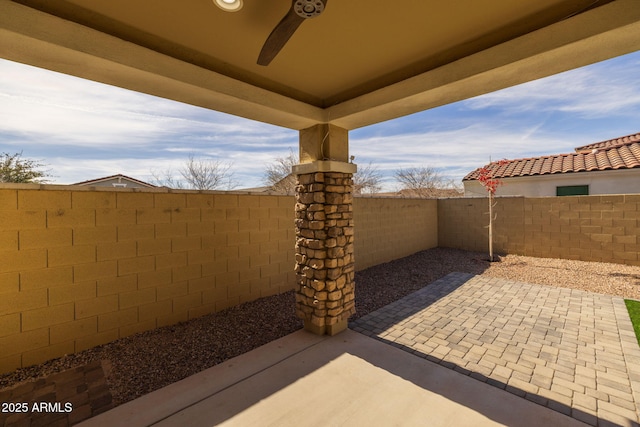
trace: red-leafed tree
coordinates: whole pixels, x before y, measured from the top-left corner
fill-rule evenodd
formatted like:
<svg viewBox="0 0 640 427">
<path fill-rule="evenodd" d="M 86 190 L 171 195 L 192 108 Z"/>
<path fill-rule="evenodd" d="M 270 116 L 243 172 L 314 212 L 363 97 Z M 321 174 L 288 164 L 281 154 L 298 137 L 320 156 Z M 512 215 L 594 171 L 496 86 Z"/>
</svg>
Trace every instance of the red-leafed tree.
<svg viewBox="0 0 640 427">
<path fill-rule="evenodd" d="M 494 198 L 498 187 L 503 184 L 502 180 L 495 177 L 495 173 L 499 167 L 509 162 L 506 160 L 501 160 L 496 162 L 491 162 L 480 169 L 478 180 L 489 193 L 489 222 L 488 226 L 489 242 L 489 261 L 491 262 L 495 261 L 493 253 L 493 219 L 494 221 L 493 209 L 495 205 Z"/>
</svg>

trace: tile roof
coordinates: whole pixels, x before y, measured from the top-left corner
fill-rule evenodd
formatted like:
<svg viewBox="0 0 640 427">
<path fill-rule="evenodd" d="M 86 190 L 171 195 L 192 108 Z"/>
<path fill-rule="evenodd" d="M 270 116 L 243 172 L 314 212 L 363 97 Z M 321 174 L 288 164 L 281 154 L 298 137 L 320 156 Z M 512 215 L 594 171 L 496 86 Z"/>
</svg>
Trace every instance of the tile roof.
<svg viewBox="0 0 640 427">
<path fill-rule="evenodd" d="M 640 133 L 630 135 L 613 139 L 595 143 L 575 148 L 575 152 L 588 152 L 594 149 L 601 149 L 614 147 L 627 144 L 636 141 L 640 142 Z"/>
<path fill-rule="evenodd" d="M 561 154 L 530 158 L 507 160 L 502 166 L 495 163 L 490 166 L 493 178 L 505 178 L 538 175 L 623 169 L 640 168 L 640 133 L 623 137 L 596 143 L 576 148 L 576 153 Z M 463 181 L 478 180 L 480 167 L 464 177 Z"/>
</svg>

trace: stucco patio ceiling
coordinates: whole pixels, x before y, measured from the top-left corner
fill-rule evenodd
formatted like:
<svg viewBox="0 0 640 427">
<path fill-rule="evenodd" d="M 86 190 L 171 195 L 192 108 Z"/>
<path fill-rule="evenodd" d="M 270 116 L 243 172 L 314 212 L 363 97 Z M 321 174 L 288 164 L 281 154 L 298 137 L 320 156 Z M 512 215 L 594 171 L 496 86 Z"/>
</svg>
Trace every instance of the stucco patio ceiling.
<svg viewBox="0 0 640 427">
<path fill-rule="evenodd" d="M 266 37 L 291 7 L 291 0 L 244 0 L 244 7 L 236 13 L 224 12 L 210 0 L 0 0 L 0 57 L 294 129 L 303 129 L 319 123 L 331 123 L 349 130 L 507 87 L 640 49 L 640 0 L 464 0 L 450 1 L 420 0 L 393 1 L 375 0 L 330 0 L 323 15 L 305 21 L 268 67 L 255 63 Z"/>
</svg>

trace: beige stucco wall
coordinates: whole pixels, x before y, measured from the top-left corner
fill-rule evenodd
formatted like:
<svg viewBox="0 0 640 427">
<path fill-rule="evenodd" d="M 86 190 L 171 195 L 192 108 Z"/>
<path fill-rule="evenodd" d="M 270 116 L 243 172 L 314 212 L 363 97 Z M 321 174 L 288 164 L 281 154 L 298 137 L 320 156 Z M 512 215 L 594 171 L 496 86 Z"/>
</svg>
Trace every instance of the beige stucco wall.
<svg viewBox="0 0 640 427">
<path fill-rule="evenodd" d="M 525 177 L 506 178 L 502 179 L 504 185 L 499 186 L 496 195 L 501 196 L 546 197 L 556 196 L 556 187 L 563 186 L 589 185 L 589 195 L 612 194 L 636 194 L 640 192 L 640 168 L 633 169 L 598 171 L 573 173 L 529 176 Z M 465 197 L 471 197 L 478 196 L 485 197 L 487 192 L 478 181 L 464 181 Z"/>
<path fill-rule="evenodd" d="M 580 196 L 550 197 L 540 198 L 502 197 L 496 198 L 494 230 L 494 250 L 498 253 L 510 253 L 540 257 L 550 257 L 640 265 L 640 195 Z M 488 199 L 484 198 L 441 199 L 438 204 L 438 226 L 439 246 L 488 252 L 488 233 L 486 227 L 488 223 Z"/>
<path fill-rule="evenodd" d="M 92 189 L 84 187 L 5 185 L 0 186 L 0 372 L 5 372 L 101 344 L 142 331 L 186 320 L 247 301 L 293 289 L 295 283 L 294 264 L 294 197 L 194 191 L 169 192 L 165 189 Z M 360 269 L 437 245 L 436 201 L 414 201 L 403 199 L 356 199 L 354 203 L 356 236 L 356 268 Z"/>
</svg>

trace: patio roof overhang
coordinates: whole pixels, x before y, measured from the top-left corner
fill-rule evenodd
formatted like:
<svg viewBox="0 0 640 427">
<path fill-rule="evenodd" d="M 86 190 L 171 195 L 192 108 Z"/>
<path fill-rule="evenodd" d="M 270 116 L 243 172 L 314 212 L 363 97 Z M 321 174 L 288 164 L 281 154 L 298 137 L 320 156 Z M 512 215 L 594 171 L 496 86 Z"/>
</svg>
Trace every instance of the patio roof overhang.
<svg viewBox="0 0 640 427">
<path fill-rule="evenodd" d="M 457 2 L 357 0 L 329 2 L 323 15 L 304 22 L 270 65 L 262 67 L 255 62 L 264 41 L 291 5 L 290 0 L 246 0 L 243 9 L 234 13 L 223 12 L 210 0 L 142 0 L 133 2 L 126 0 L 95 1 L 87 0 L 0 0 L 0 57 L 96 81 L 298 130 L 325 123 L 351 130 L 515 85 L 631 52 L 640 50 L 640 0 L 535 0 L 511 2 L 500 0 L 473 0 Z"/>
</svg>

